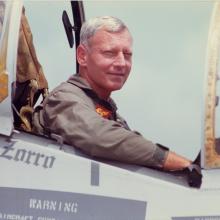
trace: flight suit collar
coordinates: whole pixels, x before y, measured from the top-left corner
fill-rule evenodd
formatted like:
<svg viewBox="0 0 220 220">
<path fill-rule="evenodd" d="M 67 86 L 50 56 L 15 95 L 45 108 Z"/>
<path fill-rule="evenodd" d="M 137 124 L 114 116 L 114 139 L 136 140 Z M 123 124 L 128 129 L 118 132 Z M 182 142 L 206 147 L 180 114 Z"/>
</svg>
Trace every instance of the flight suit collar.
<svg viewBox="0 0 220 220">
<path fill-rule="evenodd" d="M 110 99 L 107 101 L 99 98 L 98 96 L 92 89 L 88 83 L 85 79 L 79 76 L 79 74 L 75 74 L 69 78 L 67 82 L 72 84 L 80 88 L 89 96 L 99 104 L 106 107 L 107 108 L 112 111 L 115 112 L 117 111 L 117 107 L 115 102 L 114 102 L 112 98 L 108 98 Z"/>
</svg>

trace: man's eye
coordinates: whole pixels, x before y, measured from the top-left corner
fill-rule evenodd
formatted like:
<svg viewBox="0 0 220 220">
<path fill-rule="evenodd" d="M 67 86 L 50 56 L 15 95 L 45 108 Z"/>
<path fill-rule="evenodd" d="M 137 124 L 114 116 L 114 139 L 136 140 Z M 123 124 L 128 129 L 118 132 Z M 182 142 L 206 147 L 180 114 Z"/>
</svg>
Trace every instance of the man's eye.
<svg viewBox="0 0 220 220">
<path fill-rule="evenodd" d="M 115 53 L 112 51 L 104 51 L 104 55 L 111 57 L 115 56 Z"/>
<path fill-rule="evenodd" d="M 127 58 L 131 58 L 132 57 L 132 53 L 124 53 L 124 56 Z"/>
</svg>

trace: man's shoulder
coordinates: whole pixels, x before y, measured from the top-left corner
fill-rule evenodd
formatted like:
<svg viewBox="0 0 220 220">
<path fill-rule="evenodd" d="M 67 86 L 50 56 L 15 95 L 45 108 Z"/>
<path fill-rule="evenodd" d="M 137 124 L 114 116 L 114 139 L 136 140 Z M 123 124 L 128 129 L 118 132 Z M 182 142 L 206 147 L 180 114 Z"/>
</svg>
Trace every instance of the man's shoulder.
<svg viewBox="0 0 220 220">
<path fill-rule="evenodd" d="M 84 90 L 91 90 L 91 89 L 88 83 L 82 78 L 77 75 L 73 75 L 65 82 L 63 82 L 54 89 L 53 90 L 51 93 L 52 94 L 56 92 L 71 93 L 75 93 L 73 92 L 80 93 L 84 93 Z"/>
<path fill-rule="evenodd" d="M 82 89 L 75 85 L 69 82 L 69 80 L 65 82 L 63 82 L 52 90 L 50 93 L 51 94 L 58 92 L 69 93 L 71 93 L 76 91 L 78 92 L 82 92 Z"/>
</svg>

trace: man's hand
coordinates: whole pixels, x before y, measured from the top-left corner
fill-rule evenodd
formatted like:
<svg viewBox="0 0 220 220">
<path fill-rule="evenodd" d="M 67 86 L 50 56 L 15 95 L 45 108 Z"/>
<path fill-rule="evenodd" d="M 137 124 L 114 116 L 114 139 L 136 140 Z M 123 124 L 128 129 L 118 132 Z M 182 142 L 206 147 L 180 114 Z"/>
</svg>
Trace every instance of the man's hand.
<svg viewBox="0 0 220 220">
<path fill-rule="evenodd" d="M 166 159 L 164 163 L 163 169 L 165 170 L 172 171 L 179 170 L 183 170 L 185 168 L 189 167 L 191 165 L 192 161 L 189 160 L 182 156 L 178 155 L 171 151 L 169 151 Z"/>
<path fill-rule="evenodd" d="M 187 172 L 187 179 L 189 186 L 198 188 L 201 186 L 202 180 L 202 175 L 200 166 L 191 161 L 181 156 L 176 154 L 173 152 L 169 151 L 167 157 L 166 161 L 165 161 L 163 169 L 166 170 L 170 171 L 174 171 L 183 170 Z"/>
</svg>

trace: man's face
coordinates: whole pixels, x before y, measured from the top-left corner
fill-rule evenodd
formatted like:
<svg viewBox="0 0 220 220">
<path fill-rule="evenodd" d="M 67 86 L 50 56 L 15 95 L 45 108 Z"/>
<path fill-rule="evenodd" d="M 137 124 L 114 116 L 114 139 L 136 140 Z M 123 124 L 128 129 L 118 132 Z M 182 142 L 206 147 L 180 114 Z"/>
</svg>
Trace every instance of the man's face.
<svg viewBox="0 0 220 220">
<path fill-rule="evenodd" d="M 97 93 L 101 98 L 108 98 L 112 91 L 121 89 L 123 85 L 128 77 L 131 69 L 132 61 L 132 39 L 130 33 L 126 30 L 119 32 L 115 33 L 111 33 L 102 29 L 97 31 L 93 37 L 89 40 L 89 44 L 88 48 L 84 47 L 85 57 L 85 61 L 82 66 L 83 66 L 85 71 L 82 75 L 88 81 L 90 85 Z"/>
</svg>

